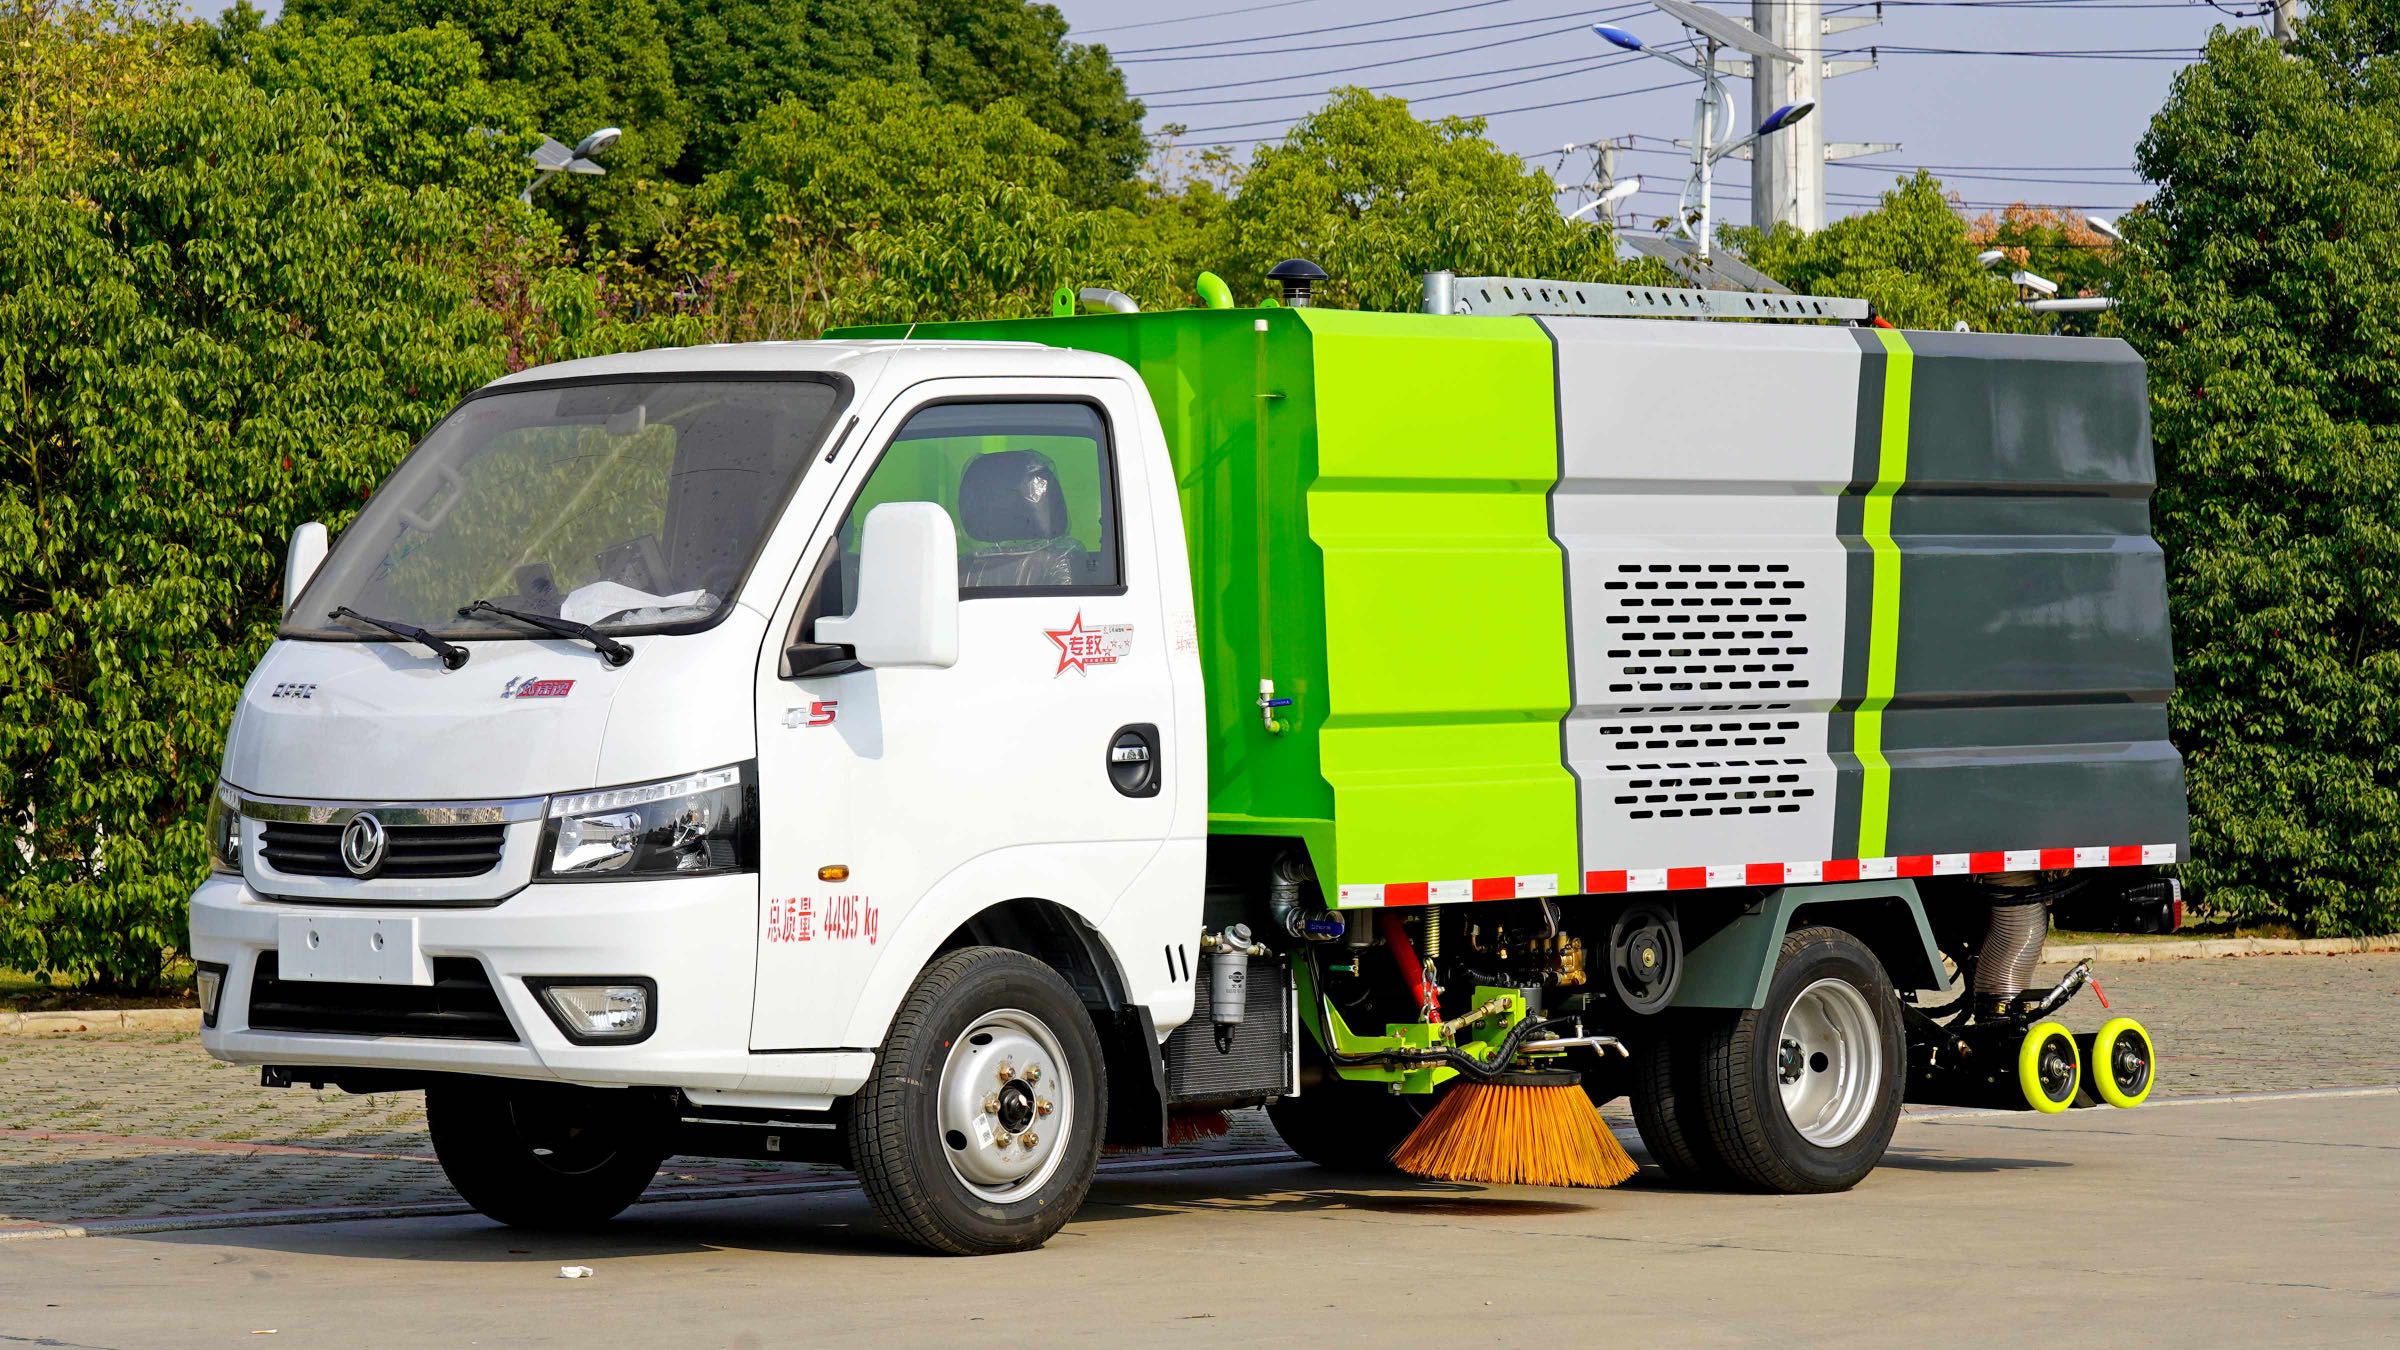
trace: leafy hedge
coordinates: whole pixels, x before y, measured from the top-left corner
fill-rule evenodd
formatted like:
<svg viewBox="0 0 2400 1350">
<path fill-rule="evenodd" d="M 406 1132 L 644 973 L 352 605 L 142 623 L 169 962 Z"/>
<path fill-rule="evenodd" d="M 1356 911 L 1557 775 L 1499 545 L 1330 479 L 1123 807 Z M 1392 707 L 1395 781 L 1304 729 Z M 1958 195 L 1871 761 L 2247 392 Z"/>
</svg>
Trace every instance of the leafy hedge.
<svg viewBox="0 0 2400 1350">
<path fill-rule="evenodd" d="M 0 852 L 0 965 L 51 971 L 117 988 L 149 987 L 182 931 L 182 907 L 203 864 L 200 821 L 233 700 L 272 631 L 280 544 L 297 520 L 342 519 L 461 391 L 498 373 L 492 317 L 471 305 L 460 277 L 435 264 L 467 230 L 440 192 L 410 193 L 346 171 L 344 138 L 322 104 L 300 96 L 266 96 L 238 78 L 197 71 L 179 76 L 169 95 L 102 115 L 88 166 L 33 175 L 0 195 L 0 419 L 13 461 L 0 516 L 0 751 L 19 848 Z"/>
<path fill-rule="evenodd" d="M 2151 207 L 2124 218 L 2131 246 L 2117 292 L 2123 333 L 2148 357 L 2160 473 L 2156 528 L 2168 552 L 2180 681 L 2172 722 L 2189 771 L 2196 854 L 2185 874 L 2212 916 L 2283 920 L 2329 934 L 2400 930 L 2400 268 L 2400 5 L 2390 0 L 2332 0 L 2317 7 L 2288 53 L 2254 31 L 2217 34 L 2201 63 L 2184 70 L 2139 150 L 2140 168 L 2160 186 Z"/>
</svg>

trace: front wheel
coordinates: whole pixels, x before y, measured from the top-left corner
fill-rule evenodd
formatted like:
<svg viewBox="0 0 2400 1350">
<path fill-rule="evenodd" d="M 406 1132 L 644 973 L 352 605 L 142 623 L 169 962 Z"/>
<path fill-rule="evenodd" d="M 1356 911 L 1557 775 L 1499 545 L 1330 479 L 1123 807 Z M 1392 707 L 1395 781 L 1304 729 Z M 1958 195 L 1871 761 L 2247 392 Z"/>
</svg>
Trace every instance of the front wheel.
<svg viewBox="0 0 2400 1350">
<path fill-rule="evenodd" d="M 1855 936 L 1819 926 L 1786 936 L 1763 1006 L 1726 1019 L 1702 1037 L 1700 1072 L 1708 1131 L 1714 1153 L 1734 1176 L 1765 1191 L 1789 1194 L 1841 1191 L 1854 1185 L 1878 1164 L 1898 1123 L 1903 1095 L 1903 1031 L 1896 996 L 1880 962 Z"/>
<path fill-rule="evenodd" d="M 1038 1248 L 1075 1214 L 1092 1184 L 1106 1109 L 1106 1084 L 1097 1033 L 1070 986 L 1048 966 L 1013 950 L 981 946 L 945 954 L 924 971 L 893 1023 L 871 1077 L 850 1104 L 849 1149 L 865 1190 L 885 1222 L 917 1246 L 958 1256 Z"/>
<path fill-rule="evenodd" d="M 1278 1098 L 1267 1107 L 1269 1119 L 1286 1145 L 1308 1162 L 1333 1171 L 1375 1174 L 1396 1172 L 1391 1155 L 1421 1121 L 1433 1098 L 1430 1094 L 1395 1094 L 1386 1083 L 1342 1079 L 1304 1030 L 1301 1048 L 1305 1088 L 1297 1095 Z"/>
<path fill-rule="evenodd" d="M 615 1216 L 641 1196 L 666 1156 L 674 1113 L 658 1099 L 641 1091 L 473 1081 L 430 1087 L 426 1104 L 429 1134 L 439 1163 L 461 1197 L 481 1213 L 506 1225 L 538 1229 L 573 1230 L 594 1226 Z"/>
</svg>

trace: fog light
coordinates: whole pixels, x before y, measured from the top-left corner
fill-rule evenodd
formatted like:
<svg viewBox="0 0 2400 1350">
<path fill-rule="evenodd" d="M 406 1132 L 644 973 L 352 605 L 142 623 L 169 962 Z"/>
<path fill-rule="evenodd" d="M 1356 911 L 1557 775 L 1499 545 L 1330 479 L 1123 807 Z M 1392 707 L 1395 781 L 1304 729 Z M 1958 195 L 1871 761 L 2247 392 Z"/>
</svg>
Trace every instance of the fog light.
<svg viewBox="0 0 2400 1350">
<path fill-rule="evenodd" d="M 629 977 L 594 980 L 528 980 L 549 1014 L 569 1040 L 579 1044 L 632 1043 L 645 1039 L 654 1027 L 655 985 L 648 979 Z"/>
<path fill-rule="evenodd" d="M 195 963 L 195 990 L 201 1013 L 203 1027 L 213 1028 L 216 1024 L 226 966 L 207 963 Z"/>
</svg>

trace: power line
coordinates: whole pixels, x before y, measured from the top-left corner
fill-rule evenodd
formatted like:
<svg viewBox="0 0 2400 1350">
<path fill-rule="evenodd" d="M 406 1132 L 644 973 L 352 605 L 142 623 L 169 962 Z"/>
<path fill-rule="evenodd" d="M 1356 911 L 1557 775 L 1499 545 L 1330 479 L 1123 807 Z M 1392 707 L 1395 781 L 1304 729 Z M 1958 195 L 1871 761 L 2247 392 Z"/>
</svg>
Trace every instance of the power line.
<svg viewBox="0 0 2400 1350">
<path fill-rule="evenodd" d="M 1827 55 L 1915 55 L 1987 58 L 2014 58 L 2190 62 L 2202 55 L 2202 49 L 2190 47 L 2105 49 L 1978 49 L 1883 45 L 1833 50 Z"/>
<path fill-rule="evenodd" d="M 1412 97 L 1411 103 L 1428 102 L 1503 89 L 1510 89 L 1588 73 L 1618 64 L 1633 57 L 1629 54 L 1623 57 L 1603 57 L 1590 59 L 1590 63 L 1574 69 L 1528 79 L 1505 80 L 1497 83 Z M 1266 101 L 1278 98 L 1326 97 L 1334 91 L 1328 90 L 1312 94 L 1295 94 L 1220 101 L 1239 103 Z M 1381 94 L 1401 85 L 1390 85 L 1370 91 Z M 1427 80 L 1410 83 L 1439 83 L 1443 80 Z M 1203 104 L 1195 104 L 1161 106 L 1197 107 Z"/>
<path fill-rule="evenodd" d="M 2148 180 L 2107 180 L 2043 177 L 1994 171 L 2008 166 L 1943 166 L 1865 163 L 1838 161 L 1831 166 L 1862 171 L 1906 175 L 1922 169 L 1947 179 L 1974 181 L 2020 182 L 2089 187 L 2150 187 Z M 1688 151 L 1635 145 L 1624 148 L 1626 152 L 1673 158 L 1688 158 Z M 2106 172 L 2127 172 L 2122 168 L 2111 168 Z M 1547 150 L 1535 154 L 1553 153 Z"/>
<path fill-rule="evenodd" d="M 1488 32 L 1498 29 L 1568 19 L 1582 20 L 1572 26 L 1521 36 L 1518 41 L 1582 31 L 1590 19 L 1633 10 L 1643 6 L 1624 5 L 1606 14 L 1578 11 L 1456 29 L 1296 46 L 1267 47 L 1262 49 L 1161 56 L 1111 56 L 1118 65 L 1146 64 L 1211 59 L 1268 57 L 1305 52 L 1424 40 L 1439 37 Z M 1252 40 L 1272 41 L 1271 37 Z"/>
<path fill-rule="evenodd" d="M 1572 107 L 1669 89 L 1688 87 L 1695 82 L 1688 80 L 1673 81 L 1576 99 L 1464 114 L 1444 114 L 1444 116 L 1466 119 L 1488 118 L 1514 113 Z M 1281 124 L 1285 119 L 1264 119 L 1259 121 L 1206 128 L 1192 128 L 1185 130 L 1187 135 L 1203 135 L 1215 132 Z M 1253 144 L 1284 139 L 1282 135 L 1240 138 L 1225 144 Z"/>
<path fill-rule="evenodd" d="M 1218 81 L 1199 85 L 1137 92 L 1132 96 L 1142 99 L 1177 93 L 1205 92 L 1306 79 L 1317 79 L 1398 65 L 1403 65 L 1489 50 L 1556 35 L 1554 31 L 1502 39 L 1492 42 L 1326 70 L 1307 71 L 1235 81 Z M 1611 10 L 1598 11 L 1591 17 L 1604 18 L 1647 7 L 1642 4 L 1625 4 Z"/>
<path fill-rule="evenodd" d="M 1403 23 L 1418 19 L 1471 11 L 1517 2 L 1517 0 L 1476 0 L 1475 3 L 1452 5 L 1405 15 L 1386 16 L 1375 19 L 1268 35 L 1256 35 L 1153 47 L 1123 49 L 1118 55 L 1139 55 L 1268 41 L 1280 42 L 1287 39 Z M 1542 20 L 1521 20 L 1520 22 L 1538 22 Z"/>
<path fill-rule="evenodd" d="M 1319 2 L 1319 0 L 1281 0 L 1281 3 L 1263 4 L 1227 10 L 1216 11 L 1177 18 L 1163 19 L 1085 29 L 1080 31 L 1087 33 L 1099 33 L 1125 31 L 1231 17 L 1270 10 L 1288 9 Z"/>
<path fill-rule="evenodd" d="M 1636 54 L 1620 53 L 1601 57 L 1581 56 L 1511 67 L 1375 84 L 1370 89 L 1378 94 L 1430 84 L 1446 84 L 1465 79 L 1512 74 L 1572 65 L 1578 69 L 1526 79 L 1412 97 L 1412 101 L 1439 99 L 1495 89 L 1516 87 L 1588 72 L 1636 58 Z M 1327 97 L 1336 91 L 1329 89 L 1146 105 L 1147 110 L 1158 111 Z M 1680 50 L 1693 44 L 1679 43 L 1653 50 Z M 1313 71 L 1305 78 L 1315 78 Z"/>
</svg>

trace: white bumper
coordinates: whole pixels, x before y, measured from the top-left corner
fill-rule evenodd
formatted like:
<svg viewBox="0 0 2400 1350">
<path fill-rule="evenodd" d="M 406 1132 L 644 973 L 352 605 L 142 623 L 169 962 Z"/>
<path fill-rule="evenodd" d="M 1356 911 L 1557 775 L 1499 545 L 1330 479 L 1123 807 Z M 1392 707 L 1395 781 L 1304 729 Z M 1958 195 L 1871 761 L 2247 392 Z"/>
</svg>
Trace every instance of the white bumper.
<svg viewBox="0 0 2400 1350">
<path fill-rule="evenodd" d="M 749 876 L 668 879 L 655 882 L 533 885 L 492 907 L 383 909 L 284 904 L 261 899 L 238 877 L 212 876 L 190 903 L 193 956 L 228 968 L 215 1025 L 202 1031 L 203 1046 L 216 1058 L 243 1064 L 373 1068 L 558 1080 L 591 1085 L 642 1085 L 799 1098 L 848 1095 L 862 1084 L 873 1063 L 871 1051 L 834 1049 L 753 1055 L 748 1051 L 755 972 L 757 880 Z M 257 1030 L 248 1025 L 252 983 L 260 954 L 276 951 L 279 914 L 414 916 L 425 955 L 467 957 L 480 962 L 515 1032 L 515 1041 Z M 657 983 L 653 1034 L 632 1045 L 573 1045 L 544 1010 L 526 982 L 527 976 L 649 977 Z"/>
</svg>

